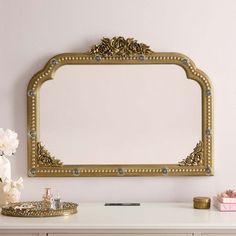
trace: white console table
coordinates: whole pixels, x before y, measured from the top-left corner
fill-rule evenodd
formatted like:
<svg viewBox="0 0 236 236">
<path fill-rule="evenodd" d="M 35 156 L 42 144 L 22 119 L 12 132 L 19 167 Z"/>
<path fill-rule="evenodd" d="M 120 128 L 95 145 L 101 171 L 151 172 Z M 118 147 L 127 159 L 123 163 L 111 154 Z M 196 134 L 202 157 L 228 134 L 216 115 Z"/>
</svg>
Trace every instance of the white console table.
<svg viewBox="0 0 236 236">
<path fill-rule="evenodd" d="M 213 207 L 209 210 L 199 210 L 193 209 L 191 203 L 141 203 L 141 206 L 106 206 L 102 203 L 80 203 L 78 209 L 78 214 L 64 217 L 46 218 L 20 218 L 0 216 L 0 236 L 100 236 L 104 235 L 109 236 L 132 236 L 136 235 L 145 236 L 208 236 L 236 236 L 236 212 L 219 212 Z"/>
</svg>

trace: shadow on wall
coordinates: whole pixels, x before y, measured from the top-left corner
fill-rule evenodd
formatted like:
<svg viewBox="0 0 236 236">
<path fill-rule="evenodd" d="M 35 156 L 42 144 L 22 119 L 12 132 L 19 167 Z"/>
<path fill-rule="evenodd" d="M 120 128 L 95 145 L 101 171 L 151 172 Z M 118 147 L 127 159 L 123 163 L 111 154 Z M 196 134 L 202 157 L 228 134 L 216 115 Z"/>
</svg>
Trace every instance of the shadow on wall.
<svg viewBox="0 0 236 236">
<path fill-rule="evenodd" d="M 16 157 L 13 162 L 11 159 L 12 167 L 12 177 L 15 178 L 22 176 L 24 179 L 27 175 L 27 101 L 26 96 L 28 83 L 34 74 L 41 70 L 48 59 L 54 55 L 49 55 L 39 59 L 34 63 L 28 66 L 24 74 L 20 75 L 16 81 L 14 89 L 14 103 L 13 105 L 15 121 L 14 128 L 17 133 L 18 133 L 20 142 L 19 147 L 16 153 Z"/>
</svg>

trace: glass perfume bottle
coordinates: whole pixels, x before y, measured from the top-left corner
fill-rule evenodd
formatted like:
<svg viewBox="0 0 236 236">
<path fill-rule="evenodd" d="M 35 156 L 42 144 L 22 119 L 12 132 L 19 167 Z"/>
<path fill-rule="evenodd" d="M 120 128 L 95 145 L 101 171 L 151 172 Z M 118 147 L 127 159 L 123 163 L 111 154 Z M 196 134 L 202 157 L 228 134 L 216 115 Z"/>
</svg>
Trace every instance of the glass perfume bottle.
<svg viewBox="0 0 236 236">
<path fill-rule="evenodd" d="M 53 195 L 51 193 L 51 188 L 45 188 L 45 194 L 43 194 L 42 203 L 44 209 L 48 209 L 53 208 Z"/>
<path fill-rule="evenodd" d="M 56 197 L 54 199 L 54 208 L 56 209 L 60 209 L 61 207 L 61 199 L 59 193 L 57 193 Z"/>
</svg>

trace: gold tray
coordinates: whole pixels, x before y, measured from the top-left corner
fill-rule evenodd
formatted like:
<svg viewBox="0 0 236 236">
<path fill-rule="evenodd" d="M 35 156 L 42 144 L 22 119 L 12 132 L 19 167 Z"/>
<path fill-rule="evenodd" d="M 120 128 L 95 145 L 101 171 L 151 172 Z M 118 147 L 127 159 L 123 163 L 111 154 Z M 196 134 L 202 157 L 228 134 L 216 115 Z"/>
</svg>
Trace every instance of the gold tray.
<svg viewBox="0 0 236 236">
<path fill-rule="evenodd" d="M 13 203 L 2 207 L 2 209 L 1 214 L 6 216 L 21 217 L 49 217 L 64 216 L 73 214 L 77 213 L 77 210 L 78 204 L 69 202 L 62 202 L 61 207 L 62 208 L 56 209 L 47 209 L 43 208 L 43 206 L 42 201 L 31 201 L 29 202 L 23 202 Z"/>
</svg>

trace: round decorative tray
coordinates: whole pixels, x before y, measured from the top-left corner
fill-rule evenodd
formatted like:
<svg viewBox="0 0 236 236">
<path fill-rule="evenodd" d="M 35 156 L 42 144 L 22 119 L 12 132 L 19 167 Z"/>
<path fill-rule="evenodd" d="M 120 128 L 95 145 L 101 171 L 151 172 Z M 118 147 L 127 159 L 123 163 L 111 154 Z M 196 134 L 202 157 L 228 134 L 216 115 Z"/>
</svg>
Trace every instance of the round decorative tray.
<svg viewBox="0 0 236 236">
<path fill-rule="evenodd" d="M 25 202 L 13 203 L 2 207 L 1 215 L 2 214 L 3 215 L 17 217 L 47 217 L 64 216 L 73 214 L 77 213 L 77 210 L 78 204 L 69 202 L 62 202 L 61 204 L 61 208 L 56 209 L 50 208 L 44 208 L 43 206 L 43 202 L 41 201 L 34 201 L 30 202 Z"/>
</svg>

